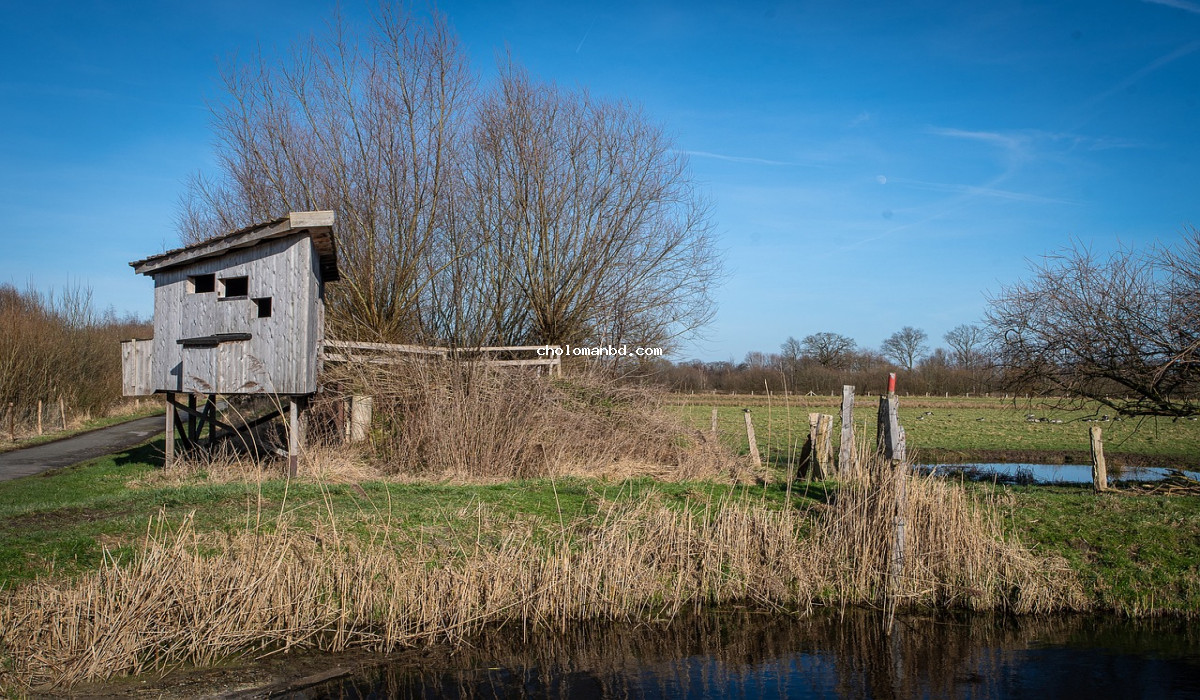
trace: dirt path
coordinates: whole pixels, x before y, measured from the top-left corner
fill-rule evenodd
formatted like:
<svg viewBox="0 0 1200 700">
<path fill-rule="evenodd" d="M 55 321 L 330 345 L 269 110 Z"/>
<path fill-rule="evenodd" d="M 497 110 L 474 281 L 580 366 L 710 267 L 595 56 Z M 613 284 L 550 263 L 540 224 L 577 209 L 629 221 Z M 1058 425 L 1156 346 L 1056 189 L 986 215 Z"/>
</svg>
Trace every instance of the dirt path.
<svg viewBox="0 0 1200 700">
<path fill-rule="evenodd" d="M 49 470 L 68 466 L 123 450 L 142 443 L 163 430 L 165 421 L 162 416 L 150 416 L 53 442 L 12 451 L 0 454 L 0 482 L 40 473 Z"/>
</svg>

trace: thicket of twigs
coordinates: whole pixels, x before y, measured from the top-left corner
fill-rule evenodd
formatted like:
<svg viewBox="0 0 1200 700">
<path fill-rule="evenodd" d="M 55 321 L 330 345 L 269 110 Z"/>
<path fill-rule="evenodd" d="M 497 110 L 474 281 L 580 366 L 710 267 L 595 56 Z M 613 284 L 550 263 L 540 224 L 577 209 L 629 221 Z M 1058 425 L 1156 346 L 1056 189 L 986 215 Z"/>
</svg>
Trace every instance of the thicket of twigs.
<svg viewBox="0 0 1200 700">
<path fill-rule="evenodd" d="M 660 391 L 624 384 L 601 373 L 574 372 L 564 379 L 480 363 L 413 359 L 383 365 L 359 363 L 328 368 L 324 406 L 317 405 L 313 424 L 329 423 L 338 401 L 347 394 L 366 394 L 373 399 L 373 422 L 367 450 L 384 473 L 469 480 L 542 477 L 569 474 L 600 476 L 650 475 L 680 479 L 741 476 L 746 464 L 715 438 L 687 426 L 677 415 L 660 409 Z"/>
<path fill-rule="evenodd" d="M 259 654 L 296 649 L 340 650 L 358 648 L 384 651 L 421 643 L 462 641 L 503 624 L 526 630 L 559 630 L 583 620 L 635 620 L 674 615 L 686 608 L 740 602 L 758 609 L 803 612 L 818 604 L 985 609 L 1029 614 L 1080 607 L 1081 592 L 1065 562 L 1038 557 L 1003 536 L 994 510 L 969 500 L 962 488 L 875 462 L 846 482 L 830 504 L 813 510 L 774 509 L 752 498 L 670 507 L 652 495 L 640 501 L 607 504 L 598 512 L 552 526 L 494 518 L 481 507 L 471 536 L 460 539 L 409 533 L 393 526 L 388 513 L 363 514 L 371 540 L 355 537 L 350 523 L 326 522 L 314 533 L 279 522 L 270 532 L 249 528 L 234 536 L 200 534 L 187 521 L 172 529 L 159 522 L 137 554 L 127 559 L 107 558 L 100 569 L 71 583 L 43 581 L 7 593 L 0 604 L 0 683 L 41 690 L 184 663 L 211 663 L 239 653 Z M 895 576 L 892 546 L 898 512 L 907 520 L 903 566 Z"/>
<path fill-rule="evenodd" d="M 101 415 L 121 398 L 121 366 L 119 341 L 136 337 L 151 337 L 149 325 L 132 318 L 117 318 L 114 313 L 99 314 L 92 308 L 90 291 L 79 287 L 67 288 L 58 294 L 41 292 L 31 288 L 21 291 L 10 285 L 0 285 L 0 415 L 6 415 L 9 403 L 13 404 L 18 427 L 27 427 L 36 419 L 37 403 L 42 400 L 47 414 L 59 419 L 59 397 L 63 400 L 68 416 Z"/>
</svg>

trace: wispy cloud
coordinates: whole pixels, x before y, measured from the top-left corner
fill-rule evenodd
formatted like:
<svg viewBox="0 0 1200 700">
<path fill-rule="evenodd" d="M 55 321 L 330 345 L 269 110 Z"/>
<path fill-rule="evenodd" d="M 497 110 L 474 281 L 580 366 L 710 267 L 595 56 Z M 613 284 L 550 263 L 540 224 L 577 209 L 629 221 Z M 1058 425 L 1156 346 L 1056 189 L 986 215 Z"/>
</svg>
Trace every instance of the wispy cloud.
<svg viewBox="0 0 1200 700">
<path fill-rule="evenodd" d="M 1087 102 L 1088 107 L 1093 107 L 1117 94 L 1126 90 L 1150 74 L 1200 49 L 1200 40 L 1194 40 L 1159 58 L 1135 72 L 1104 92 L 1094 97 Z M 1177 7 L 1191 3 L 1184 3 L 1179 0 L 1144 0 L 1148 2 L 1156 2 Z M 1194 11 L 1200 14 L 1200 7 L 1196 7 Z"/>
<path fill-rule="evenodd" d="M 951 183 L 940 183 L 906 179 L 902 178 L 890 178 L 887 183 L 923 190 L 977 196 L 997 198 L 1012 201 L 1047 204 L 1056 204 L 1079 205 L 1076 201 L 1024 192 L 1003 189 L 985 185 L 981 186 Z"/>
<path fill-rule="evenodd" d="M 1200 14 L 1200 5 L 1186 0 L 1143 0 L 1143 2 L 1162 5 L 1182 10 L 1196 14 Z"/>
<path fill-rule="evenodd" d="M 729 162 L 748 163 L 775 166 L 786 166 L 797 165 L 796 163 L 752 157 L 728 155 L 703 151 L 687 150 L 678 150 L 677 152 L 693 157 L 715 159 Z"/>
<path fill-rule="evenodd" d="M 1023 146 L 1027 139 L 1022 136 L 998 132 L 965 130 L 956 128 L 936 127 L 929 127 L 927 131 L 932 134 L 944 137 L 979 141 L 996 145 L 1013 151 Z"/>
</svg>

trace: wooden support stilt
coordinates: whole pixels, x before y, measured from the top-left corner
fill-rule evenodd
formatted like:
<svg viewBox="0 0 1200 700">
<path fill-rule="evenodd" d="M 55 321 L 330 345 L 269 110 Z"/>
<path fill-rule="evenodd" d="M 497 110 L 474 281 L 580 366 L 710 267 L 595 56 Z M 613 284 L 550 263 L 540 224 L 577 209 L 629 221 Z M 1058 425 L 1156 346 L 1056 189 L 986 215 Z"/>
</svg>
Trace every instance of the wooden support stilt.
<svg viewBox="0 0 1200 700">
<path fill-rule="evenodd" d="M 288 463 L 289 477 L 294 478 L 298 475 L 299 439 L 299 408 L 297 399 L 294 397 L 289 397 L 289 425 L 288 436 L 289 440 L 288 455 Z"/>
<path fill-rule="evenodd" d="M 176 410 L 174 406 L 174 394 L 168 392 L 166 402 L 165 425 L 165 446 L 164 467 L 169 469 L 172 465 L 174 460 L 175 444 L 175 425 L 177 421 Z"/>
<path fill-rule="evenodd" d="M 198 433 L 199 425 L 197 419 L 197 404 L 196 395 L 188 393 L 188 400 L 187 425 L 187 435 L 190 444 L 197 444 L 199 436 Z"/>
</svg>

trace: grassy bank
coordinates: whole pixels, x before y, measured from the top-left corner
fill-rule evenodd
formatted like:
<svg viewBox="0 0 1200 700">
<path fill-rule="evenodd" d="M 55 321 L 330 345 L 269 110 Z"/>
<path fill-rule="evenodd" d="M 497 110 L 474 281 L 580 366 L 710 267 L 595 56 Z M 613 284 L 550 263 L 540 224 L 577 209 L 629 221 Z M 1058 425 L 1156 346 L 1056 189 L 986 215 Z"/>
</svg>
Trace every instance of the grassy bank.
<svg viewBox="0 0 1200 700">
<path fill-rule="evenodd" d="M 1200 421 L 1157 419 L 1088 422 L 1104 415 L 1104 411 L 1048 409 L 998 398 L 928 397 L 901 397 L 899 415 L 908 437 L 908 443 L 917 460 L 958 461 L 978 459 L 1000 461 L 1086 461 L 1089 447 L 1088 427 L 1099 424 L 1103 428 L 1106 450 L 1112 464 L 1200 467 Z M 745 407 L 751 410 L 760 452 L 771 455 L 771 461 L 780 465 L 808 434 L 808 412 L 840 414 L 840 397 L 773 397 L 768 404 L 766 396 L 673 396 L 676 408 L 696 429 L 709 430 L 712 408 L 718 409 L 718 431 L 740 454 L 748 451 L 743 414 Z M 878 398 L 858 397 L 855 415 L 856 432 L 874 442 Z M 1026 419 L 1029 414 L 1047 421 L 1031 422 Z M 839 431 L 834 432 L 835 445 L 840 441 Z"/>
<path fill-rule="evenodd" d="M 552 626 L 587 617 L 622 619 L 668 614 L 685 606 L 731 602 L 801 611 L 813 605 L 879 605 L 890 594 L 900 605 L 1018 610 L 1084 608 L 1133 614 L 1200 613 L 1200 497 L 1127 491 L 1096 496 L 1086 489 L 910 483 L 908 567 L 900 584 L 887 577 L 895 490 L 886 480 L 855 484 L 737 485 L 727 483 L 567 478 L 474 483 L 405 483 L 376 479 L 338 484 L 274 479 L 214 482 L 201 473 L 181 482 L 161 479 L 156 466 L 159 442 L 123 454 L 49 475 L 0 484 L 0 579 L 6 592 L 7 669 L 35 674 L 39 683 L 145 670 L 182 662 L 212 662 L 235 650 L 390 648 L 435 639 L 457 639 L 494 624 Z M 17 666 L 33 649 L 59 648 L 60 671 Z M 269 612 L 292 606 L 288 616 Z"/>
</svg>

